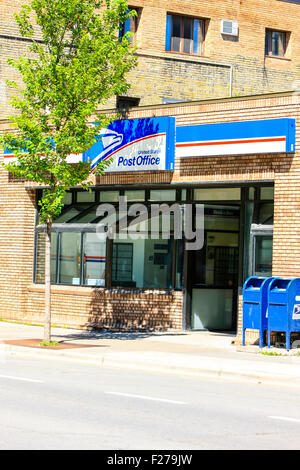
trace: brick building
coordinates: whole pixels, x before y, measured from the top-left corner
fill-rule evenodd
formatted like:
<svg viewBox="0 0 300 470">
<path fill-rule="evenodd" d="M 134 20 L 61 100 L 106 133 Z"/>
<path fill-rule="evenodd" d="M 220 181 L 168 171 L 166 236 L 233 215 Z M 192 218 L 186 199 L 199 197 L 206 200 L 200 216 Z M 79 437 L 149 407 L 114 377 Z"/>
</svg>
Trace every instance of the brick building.
<svg viewBox="0 0 300 470">
<path fill-rule="evenodd" d="M 175 165 L 150 171 L 110 171 L 102 177 L 94 177 L 91 195 L 76 188 L 66 195 L 62 218 L 55 222 L 52 248 L 52 301 L 53 323 L 72 327 L 159 328 L 210 328 L 242 331 L 240 306 L 243 281 L 249 274 L 300 276 L 299 228 L 296 223 L 300 197 L 298 124 L 300 117 L 300 98 L 297 93 L 289 91 L 297 86 L 299 46 L 297 20 L 300 16 L 300 5 L 293 1 L 189 1 L 137 0 L 131 5 L 139 12 L 135 23 L 124 27 L 133 29 L 139 45 L 139 66 L 130 75 L 131 86 L 129 97 L 119 97 L 119 106 L 140 105 L 128 111 L 128 119 L 149 120 L 169 117 L 176 127 Z M 41 192 L 28 183 L 13 180 L 6 171 L 0 170 L 0 285 L 1 295 L 0 318 L 43 323 L 43 234 L 38 224 L 37 202 Z M 117 204 L 120 196 L 125 196 L 132 203 L 144 203 L 147 207 L 156 202 L 204 205 L 205 246 L 191 255 L 180 241 L 159 239 L 153 243 L 125 243 L 120 240 L 98 244 L 93 226 L 96 207 L 101 202 Z M 0 26 L 0 130 L 6 130 L 9 93 L 4 81 L 10 74 L 5 58 L 25 53 L 29 43 L 18 37 L 11 15 L 22 2 L 5 0 L 1 5 Z M 248 341 L 256 340 L 256 335 L 248 333 Z M 171 149 L 167 148 L 166 157 L 171 156 Z"/>
<path fill-rule="evenodd" d="M 241 333 L 241 318 L 236 309 L 241 300 L 241 288 L 246 277 L 250 274 L 290 276 L 299 276 L 300 257 L 298 216 L 300 196 L 300 156 L 298 124 L 300 117 L 300 97 L 292 92 L 257 96 L 209 100 L 190 103 L 140 107 L 132 111 L 128 117 L 146 122 L 163 117 L 176 121 L 176 149 L 175 168 L 155 171 L 112 171 L 100 177 L 94 177 L 93 193 L 89 194 L 75 188 L 66 196 L 64 211 L 54 226 L 52 257 L 52 296 L 53 324 L 79 327 L 96 326 L 101 327 L 192 328 L 237 329 Z M 1 317 L 8 320 L 24 320 L 32 322 L 43 322 L 43 234 L 38 226 L 37 203 L 39 192 L 28 183 L 11 180 L 8 174 L 2 170 L 0 190 L 1 216 L 0 222 L 1 302 Z M 114 240 L 111 246 L 98 244 L 91 222 L 96 218 L 96 208 L 100 202 L 116 203 L 121 195 L 126 195 L 130 203 L 141 202 L 148 204 L 158 201 L 183 204 L 188 202 L 204 204 L 205 236 L 204 248 L 194 252 L 187 252 L 180 241 L 170 242 L 161 238 L 143 247 L 142 256 L 138 242 Z M 257 338 L 249 333 L 248 341 Z M 199 144 L 205 134 L 207 140 Z M 96 257 L 99 263 L 92 265 Z"/>
<path fill-rule="evenodd" d="M 119 97 L 118 104 L 122 106 L 139 104 L 145 105 L 223 97 L 251 95 L 264 93 L 293 90 L 300 82 L 300 34 L 298 26 L 300 19 L 300 3 L 293 0 L 180 0 L 136 0 L 128 4 L 138 12 L 137 19 L 125 27 L 135 32 L 135 40 L 139 47 L 138 53 L 139 65 L 130 75 L 129 80 L 132 85 L 127 97 Z M 29 42 L 20 37 L 13 16 L 24 0 L 3 0 L 0 4 L 0 119 L 5 118 L 10 110 L 7 103 L 11 92 L 6 86 L 5 79 L 11 77 L 12 71 L 6 63 L 7 58 L 26 53 Z M 115 101 L 111 101 L 107 107 L 115 107 Z"/>
</svg>

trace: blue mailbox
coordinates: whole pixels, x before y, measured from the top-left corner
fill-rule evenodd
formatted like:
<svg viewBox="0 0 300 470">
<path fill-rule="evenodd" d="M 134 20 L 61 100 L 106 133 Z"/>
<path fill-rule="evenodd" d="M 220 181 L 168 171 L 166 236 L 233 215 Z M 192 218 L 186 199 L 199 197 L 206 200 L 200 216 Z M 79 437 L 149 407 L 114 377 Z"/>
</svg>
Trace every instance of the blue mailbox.
<svg viewBox="0 0 300 470">
<path fill-rule="evenodd" d="M 300 278 L 286 279 L 274 278 L 269 286 L 268 299 L 268 347 L 270 347 L 270 337 L 271 331 L 278 331 L 286 333 L 286 349 L 290 350 L 290 333 L 300 331 Z"/>
<path fill-rule="evenodd" d="M 253 276 L 246 280 L 243 287 L 243 345 L 245 345 L 245 329 L 255 329 L 259 330 L 259 347 L 263 347 L 263 334 L 268 328 L 267 308 L 268 306 L 268 288 L 271 282 L 275 278 L 269 277 L 269 278 Z"/>
</svg>

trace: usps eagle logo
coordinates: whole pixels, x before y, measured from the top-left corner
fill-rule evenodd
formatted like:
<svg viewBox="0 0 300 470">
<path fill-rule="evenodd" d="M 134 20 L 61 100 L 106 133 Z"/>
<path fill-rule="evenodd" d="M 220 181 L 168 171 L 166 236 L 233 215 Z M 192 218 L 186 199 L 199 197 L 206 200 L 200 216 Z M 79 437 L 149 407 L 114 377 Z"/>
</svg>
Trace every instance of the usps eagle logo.
<svg viewBox="0 0 300 470">
<path fill-rule="evenodd" d="M 114 150 L 122 144 L 123 140 L 123 134 L 120 134 L 112 130 L 108 129 L 101 129 L 99 136 L 100 138 L 97 144 L 99 147 L 99 152 L 97 156 L 91 161 L 91 167 L 92 171 L 97 165 L 100 161 L 104 160 L 110 156 Z"/>
<path fill-rule="evenodd" d="M 296 304 L 295 303 L 293 312 L 292 317 L 292 319 L 295 320 L 300 320 L 300 304 Z"/>
</svg>

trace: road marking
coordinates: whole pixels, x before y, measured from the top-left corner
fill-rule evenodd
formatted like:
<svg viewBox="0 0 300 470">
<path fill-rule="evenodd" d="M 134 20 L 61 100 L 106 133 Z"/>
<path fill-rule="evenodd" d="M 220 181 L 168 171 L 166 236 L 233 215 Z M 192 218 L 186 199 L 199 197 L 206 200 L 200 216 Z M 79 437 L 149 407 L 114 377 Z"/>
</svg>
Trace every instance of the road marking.
<svg viewBox="0 0 300 470">
<path fill-rule="evenodd" d="M 20 377 L 4 375 L 0 375 L 0 378 L 3 378 L 15 380 L 24 381 L 36 383 L 43 383 L 43 381 L 35 379 L 24 378 Z"/>
<path fill-rule="evenodd" d="M 286 421 L 295 422 L 300 423 L 300 419 L 291 418 L 287 417 L 277 416 L 269 416 L 269 418 L 274 419 Z"/>
<path fill-rule="evenodd" d="M 141 395 L 132 394 L 117 392 L 104 392 L 107 394 L 115 395 L 141 399 L 155 401 L 170 403 L 175 404 L 185 405 L 188 403 L 180 401 L 172 400 L 161 398 L 150 397 Z"/>
</svg>

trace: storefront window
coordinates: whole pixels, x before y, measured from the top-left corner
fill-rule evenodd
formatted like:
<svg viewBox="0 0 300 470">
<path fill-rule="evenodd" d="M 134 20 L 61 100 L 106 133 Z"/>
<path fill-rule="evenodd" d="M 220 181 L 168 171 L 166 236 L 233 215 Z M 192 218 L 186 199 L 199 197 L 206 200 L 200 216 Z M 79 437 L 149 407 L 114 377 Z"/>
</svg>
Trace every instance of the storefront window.
<svg viewBox="0 0 300 470">
<path fill-rule="evenodd" d="M 229 201 L 234 200 L 238 201 L 241 197 L 241 192 L 240 188 L 200 188 L 194 190 L 194 200 L 203 201 Z"/>
<path fill-rule="evenodd" d="M 182 189 L 181 192 L 181 200 L 184 201 L 186 200 L 187 196 L 187 191 L 186 189 Z"/>
<path fill-rule="evenodd" d="M 136 285 L 133 280 L 133 243 L 125 243 L 115 242 L 113 246 L 112 272 L 112 280 L 113 284 L 131 286 L 135 287 Z"/>
<path fill-rule="evenodd" d="M 60 216 L 55 220 L 55 223 L 64 223 L 68 222 L 80 214 L 80 212 L 84 210 L 84 208 L 79 206 L 71 206 L 62 211 Z"/>
<path fill-rule="evenodd" d="M 264 276 L 272 276 L 272 255 L 273 233 L 274 203 L 272 201 L 274 194 L 274 187 L 268 186 L 256 188 L 256 196 L 254 202 L 246 202 L 245 207 L 244 240 L 244 281 L 248 277 L 253 275 Z M 263 202 L 268 200 L 271 202 Z"/>
<path fill-rule="evenodd" d="M 71 192 L 67 192 L 64 197 L 62 202 L 63 202 L 64 205 L 70 205 L 72 202 L 72 194 Z"/>
<path fill-rule="evenodd" d="M 176 278 L 175 281 L 175 285 L 176 289 L 182 289 L 183 287 L 183 278 L 184 258 L 184 241 L 182 240 L 177 240 L 176 243 L 176 269 L 175 274 Z"/>
<path fill-rule="evenodd" d="M 159 239 L 155 240 L 149 239 L 142 239 L 132 240 L 129 238 L 123 241 L 120 237 L 116 236 L 113 245 L 112 277 L 113 285 L 142 288 L 168 289 L 172 287 L 172 260 L 173 240 L 169 240 Z"/>
<path fill-rule="evenodd" d="M 258 216 L 257 223 L 259 224 L 263 224 L 267 225 L 273 224 L 274 204 L 272 203 L 264 203 L 259 205 Z"/>
<path fill-rule="evenodd" d="M 160 289 L 158 288 L 168 289 L 172 287 L 172 263 L 173 243 L 173 239 L 166 240 L 162 239 L 155 240 L 149 239 L 145 240 L 144 255 L 144 288 L 153 288 Z"/>
<path fill-rule="evenodd" d="M 106 255 L 106 240 L 99 240 L 99 239 L 96 233 L 84 233 L 83 240 L 83 259 L 84 263 L 83 270 L 84 281 L 84 285 L 93 286 L 105 286 L 105 277 Z"/>
<path fill-rule="evenodd" d="M 273 200 L 274 198 L 274 187 L 261 187 L 260 192 L 260 199 L 265 200 Z"/>
<path fill-rule="evenodd" d="M 51 258 L 50 262 L 51 270 L 51 282 L 54 283 L 56 282 L 57 270 L 57 242 L 58 238 L 57 233 L 52 233 L 51 240 Z"/>
<path fill-rule="evenodd" d="M 184 240 L 174 238 L 182 228 L 174 223 L 174 210 L 177 220 L 184 222 L 183 212 L 184 204 L 173 206 L 176 201 L 194 196 L 198 204 L 207 199 L 212 201 L 205 204 L 204 210 L 205 216 L 204 229 L 205 247 L 193 253 L 193 285 L 211 288 L 228 288 L 237 284 L 240 220 L 240 205 L 238 201 L 241 196 L 241 188 L 219 188 L 175 189 L 141 189 L 107 190 L 98 192 L 76 191 L 67 193 L 65 205 L 60 216 L 54 221 L 51 251 L 51 283 L 107 287 L 114 286 L 156 289 L 183 289 Z M 245 253 L 244 258 L 245 274 L 253 273 L 255 269 L 255 261 L 251 261 L 254 250 L 252 230 L 253 224 L 272 225 L 274 206 L 271 199 L 273 188 L 268 186 L 262 187 L 253 185 L 248 192 L 244 190 L 245 199 L 243 227 Z M 139 214 L 116 213 L 116 229 L 121 228 L 120 218 L 126 220 L 129 236 L 124 238 L 124 234 L 116 235 L 110 246 L 106 239 L 98 239 L 96 232 L 96 224 L 102 219 L 97 213 L 98 204 L 96 199 L 99 193 L 100 202 L 110 202 L 117 211 L 120 193 L 127 198 L 129 208 L 133 204 L 145 201 L 146 218 L 142 223 Z M 40 225 L 37 237 L 35 278 L 36 282 L 44 282 L 44 244 L 45 236 Z M 170 210 L 170 214 L 156 212 L 152 219 L 150 215 L 155 201 Z M 258 245 L 256 253 L 267 251 Z M 224 197 L 230 204 L 221 202 Z M 249 197 L 254 197 L 253 203 L 249 201 Z M 260 265 L 269 263 L 256 262 Z"/>
<path fill-rule="evenodd" d="M 175 201 L 176 199 L 176 190 L 174 189 L 161 190 L 157 189 L 159 190 L 150 190 L 150 201 Z"/>
<path fill-rule="evenodd" d="M 60 234 L 59 261 L 59 283 L 66 284 L 80 285 L 80 268 L 81 238 L 81 233 L 72 233 L 64 232 Z"/>
<path fill-rule="evenodd" d="M 101 191 L 100 194 L 100 202 L 118 202 L 119 200 L 119 191 Z"/>
<path fill-rule="evenodd" d="M 244 223 L 244 281 L 252 274 L 251 271 L 251 245 L 252 241 L 251 236 L 251 225 L 253 220 L 254 204 L 253 202 L 246 202 L 245 206 Z"/>
<path fill-rule="evenodd" d="M 130 201 L 136 202 L 134 201 L 140 202 L 145 200 L 145 191 L 143 190 L 126 190 L 124 193 L 124 195 L 127 199 L 128 202 L 132 202 Z"/>
<path fill-rule="evenodd" d="M 77 201 L 78 203 L 83 202 L 83 203 L 88 202 L 94 202 L 95 200 L 95 192 L 83 191 L 79 191 L 77 194 Z"/>
<path fill-rule="evenodd" d="M 97 217 L 97 205 L 92 205 L 94 206 L 88 206 L 85 210 L 81 211 L 75 219 L 73 219 L 73 222 L 78 224 L 82 223 L 93 223 L 93 222 Z"/>
<path fill-rule="evenodd" d="M 232 206 L 210 205 L 205 205 L 205 230 L 222 230 L 239 231 L 239 206 Z"/>
<path fill-rule="evenodd" d="M 272 249 L 273 237 L 269 236 L 255 236 L 255 266 L 254 275 L 267 277 L 272 275 Z"/>
<path fill-rule="evenodd" d="M 37 254 L 36 252 L 37 257 L 35 278 L 37 283 L 44 283 L 45 281 L 45 233 L 39 233 L 37 237 Z M 52 232 L 51 241 L 51 257 L 50 261 L 51 273 L 51 282 L 54 283 L 56 282 L 56 271 L 57 249 L 57 234 Z"/>
</svg>

